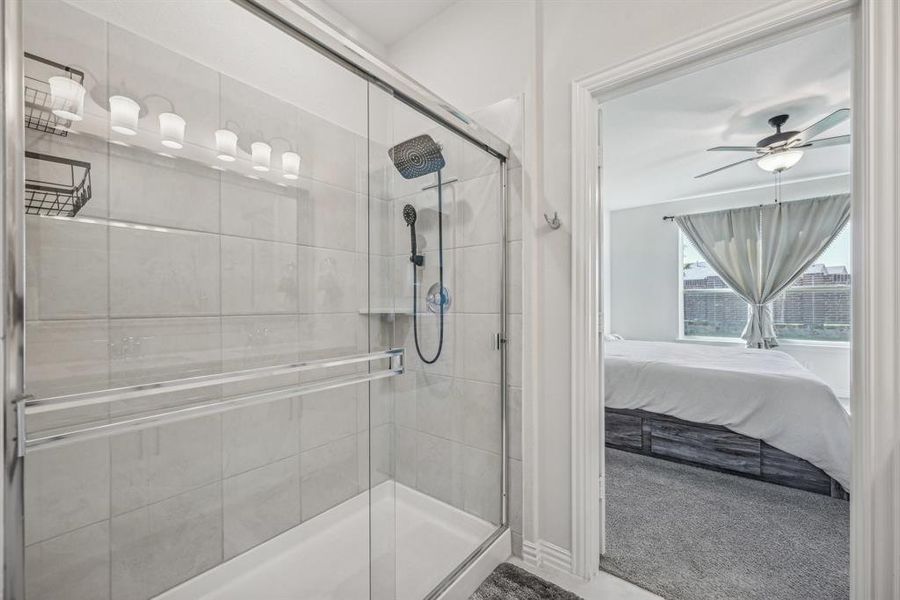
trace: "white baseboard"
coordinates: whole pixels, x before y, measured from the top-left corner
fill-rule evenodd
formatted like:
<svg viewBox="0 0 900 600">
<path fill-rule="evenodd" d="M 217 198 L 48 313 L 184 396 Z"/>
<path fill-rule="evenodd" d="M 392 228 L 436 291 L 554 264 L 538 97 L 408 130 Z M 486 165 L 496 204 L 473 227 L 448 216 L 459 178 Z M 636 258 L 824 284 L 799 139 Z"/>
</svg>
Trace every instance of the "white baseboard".
<svg viewBox="0 0 900 600">
<path fill-rule="evenodd" d="M 539 568 L 547 568 L 568 574 L 573 572 L 572 556 L 570 551 L 548 542 L 541 540 L 534 542 L 527 540 L 523 540 L 523 559 L 525 563 L 531 566 Z"/>
</svg>

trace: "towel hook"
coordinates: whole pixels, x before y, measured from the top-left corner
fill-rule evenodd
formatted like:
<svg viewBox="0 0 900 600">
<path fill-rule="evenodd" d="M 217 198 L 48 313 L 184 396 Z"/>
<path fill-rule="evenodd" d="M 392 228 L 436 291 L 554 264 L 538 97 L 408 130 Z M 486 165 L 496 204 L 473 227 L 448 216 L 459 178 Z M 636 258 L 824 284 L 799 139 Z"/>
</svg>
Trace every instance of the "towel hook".
<svg viewBox="0 0 900 600">
<path fill-rule="evenodd" d="M 561 227 L 561 222 L 556 211 L 555 210 L 552 219 L 544 212 L 544 218 L 548 225 L 551 229 L 556 230 Z"/>
</svg>

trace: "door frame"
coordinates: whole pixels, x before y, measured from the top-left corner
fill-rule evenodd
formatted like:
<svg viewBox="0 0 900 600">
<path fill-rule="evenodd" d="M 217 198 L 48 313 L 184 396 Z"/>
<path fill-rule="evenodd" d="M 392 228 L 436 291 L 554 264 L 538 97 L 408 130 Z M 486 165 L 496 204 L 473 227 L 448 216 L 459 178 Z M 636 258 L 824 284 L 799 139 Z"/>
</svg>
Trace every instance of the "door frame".
<svg viewBox="0 0 900 600">
<path fill-rule="evenodd" d="M 893 375 L 900 367 L 900 290 L 894 283 L 900 268 L 900 176 L 895 171 L 900 155 L 900 57 L 896 51 L 900 38 L 900 6 L 880 0 L 813 0 L 805 3 L 783 2 L 640 57 L 572 82 L 572 324 L 572 572 L 589 580 L 599 571 L 598 559 L 605 549 L 605 486 L 603 400 L 601 291 L 602 203 L 600 165 L 599 105 L 602 101 L 724 61 L 740 53 L 776 44 L 800 30 L 807 31 L 849 16 L 853 23 L 855 47 L 853 82 L 853 289 L 852 373 L 853 445 L 851 495 L 851 594 L 855 600 L 893 597 L 900 593 L 895 567 L 900 558 L 900 493 L 900 458 L 895 451 L 900 439 L 900 381 Z"/>
</svg>

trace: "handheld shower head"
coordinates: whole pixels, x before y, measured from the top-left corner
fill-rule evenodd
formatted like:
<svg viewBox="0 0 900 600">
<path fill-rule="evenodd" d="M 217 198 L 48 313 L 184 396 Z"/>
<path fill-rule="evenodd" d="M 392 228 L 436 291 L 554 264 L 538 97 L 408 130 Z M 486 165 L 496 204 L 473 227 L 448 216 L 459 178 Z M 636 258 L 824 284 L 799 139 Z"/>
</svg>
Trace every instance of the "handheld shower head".
<svg viewBox="0 0 900 600">
<path fill-rule="evenodd" d="M 394 165 L 405 179 L 413 179 L 442 170 L 446 163 L 441 151 L 441 147 L 430 135 L 424 134 L 400 143 L 389 149 L 388 154 Z"/>
<path fill-rule="evenodd" d="M 417 245 L 415 224 L 417 219 L 417 213 L 415 208 L 410 204 L 406 204 L 402 211 L 404 220 L 406 224 L 410 229 L 411 252 L 410 259 L 416 266 L 424 266 L 424 256 L 418 255 L 417 252 Z"/>
<path fill-rule="evenodd" d="M 408 226 L 414 226 L 417 219 L 417 213 L 414 207 L 410 204 L 406 204 L 403 209 L 403 216 L 404 220 Z"/>
</svg>

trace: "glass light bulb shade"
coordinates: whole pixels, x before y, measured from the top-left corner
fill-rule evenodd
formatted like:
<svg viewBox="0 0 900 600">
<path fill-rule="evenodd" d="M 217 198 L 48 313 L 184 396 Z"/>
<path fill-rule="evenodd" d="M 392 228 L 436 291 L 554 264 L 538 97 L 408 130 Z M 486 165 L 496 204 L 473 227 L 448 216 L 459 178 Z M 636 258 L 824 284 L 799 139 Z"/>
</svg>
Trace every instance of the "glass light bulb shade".
<svg viewBox="0 0 900 600">
<path fill-rule="evenodd" d="M 758 159 L 757 164 L 761 169 L 770 172 L 780 172 L 788 169 L 797 164 L 803 155 L 803 151 L 799 150 L 785 150 L 787 151 L 776 152 L 768 154 Z"/>
<path fill-rule="evenodd" d="M 51 109 L 53 114 L 61 118 L 73 121 L 81 121 L 83 117 L 85 89 L 80 83 L 68 77 L 60 76 L 49 77 L 51 100 Z"/>
<path fill-rule="evenodd" d="M 169 148 L 176 149 L 181 149 L 183 146 L 186 123 L 184 119 L 175 113 L 161 113 L 159 117 L 161 144 Z"/>
<path fill-rule="evenodd" d="M 269 144 L 262 142 L 255 142 L 251 144 L 251 154 L 253 169 L 259 171 L 266 172 L 270 170 L 271 153 L 272 149 Z"/>
<path fill-rule="evenodd" d="M 300 161 L 300 157 L 297 153 L 288 151 L 282 154 L 282 163 L 283 177 L 287 179 L 294 180 L 299 179 Z"/>
<path fill-rule="evenodd" d="M 236 133 L 227 129 L 220 129 L 215 131 L 216 146 L 218 159 L 227 162 L 232 162 L 236 160 L 237 146 L 237 141 L 238 137 Z"/>
<path fill-rule="evenodd" d="M 140 107 L 136 101 L 124 96 L 117 95 L 109 97 L 110 113 L 110 126 L 113 131 L 125 135 L 136 135 L 137 131 Z"/>
</svg>

